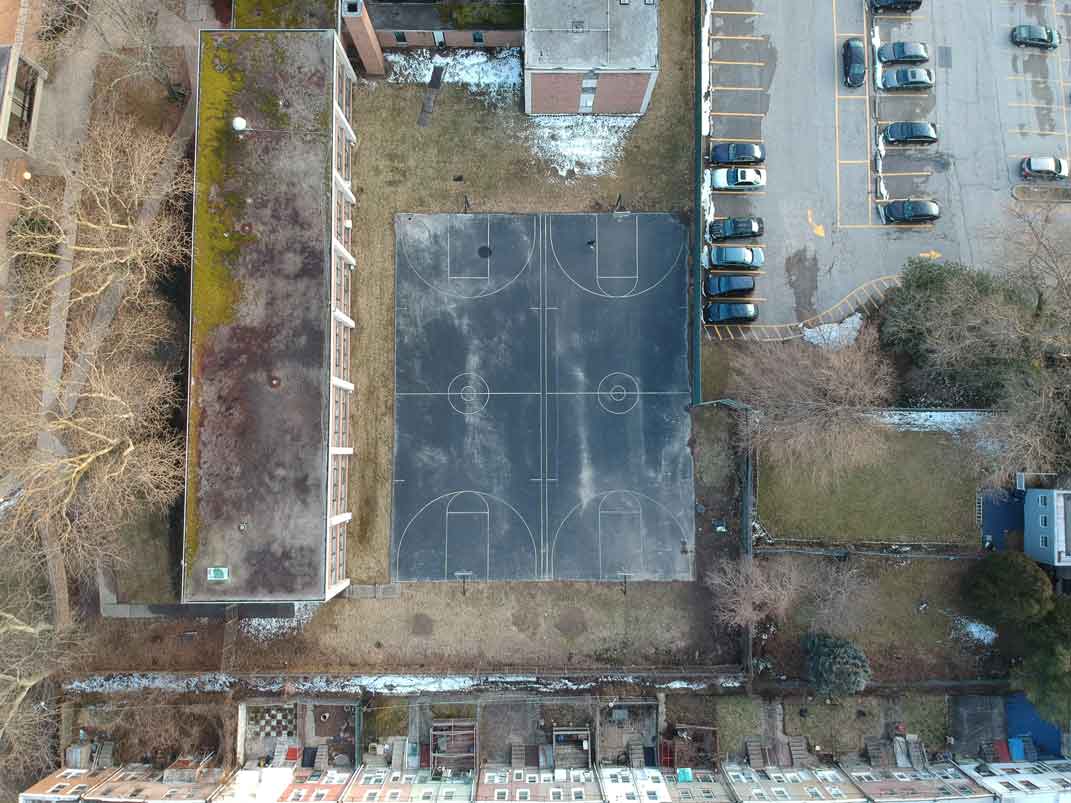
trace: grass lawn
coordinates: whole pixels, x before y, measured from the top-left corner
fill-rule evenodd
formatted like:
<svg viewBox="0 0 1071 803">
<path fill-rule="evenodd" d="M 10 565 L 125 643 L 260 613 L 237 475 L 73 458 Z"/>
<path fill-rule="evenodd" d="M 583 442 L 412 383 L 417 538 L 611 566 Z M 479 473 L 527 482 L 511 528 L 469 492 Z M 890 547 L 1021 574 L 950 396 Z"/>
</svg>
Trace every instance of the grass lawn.
<svg viewBox="0 0 1071 803">
<path fill-rule="evenodd" d="M 972 678 L 978 675 L 979 657 L 972 647 L 952 637 L 953 616 L 966 615 L 965 604 L 961 596 L 962 577 L 969 567 L 969 561 L 919 560 L 899 560 L 856 557 L 851 559 L 875 580 L 874 587 L 865 604 L 858 609 L 854 640 L 868 656 L 876 682 L 891 682 L 953 678 Z M 783 624 L 762 647 L 772 662 L 771 675 L 787 674 L 791 677 L 805 676 L 804 659 L 800 643 L 810 624 L 802 610 L 798 610 L 796 619 Z"/>
<path fill-rule="evenodd" d="M 707 340 L 703 338 L 701 352 L 702 397 L 704 401 L 717 399 L 725 396 L 731 370 L 731 359 L 730 350 L 734 346 L 719 341 Z"/>
<path fill-rule="evenodd" d="M 459 86 L 443 85 L 427 127 L 416 126 L 427 87 L 365 80 L 358 83 L 354 103 L 358 141 L 352 184 L 358 200 L 352 236 L 358 271 L 352 317 L 357 323 L 352 345 L 352 379 L 356 386 L 351 431 L 358 466 L 351 473 L 350 500 L 354 518 L 348 529 L 348 573 L 355 584 L 388 581 L 394 425 L 394 215 L 401 212 L 462 212 L 467 197 L 473 212 L 577 212 L 609 210 L 620 193 L 624 207 L 637 211 L 669 211 L 689 215 L 692 204 L 693 135 L 692 0 L 669 0 L 660 7 L 662 70 L 647 114 L 633 127 L 620 161 L 603 175 L 565 178 L 533 153 L 526 141 L 533 124 L 523 113 L 519 92 L 510 105 L 492 108 Z"/>
<path fill-rule="evenodd" d="M 812 749 L 821 752 L 832 752 L 838 755 L 848 752 L 855 753 L 861 750 L 867 736 L 880 736 L 882 732 L 882 708 L 880 699 L 875 697 L 848 697 L 829 705 L 820 697 L 807 702 L 804 698 L 787 698 L 783 701 L 785 734 L 789 736 L 805 735 Z"/>
<path fill-rule="evenodd" d="M 148 511 L 122 532 L 120 556 L 114 568 L 117 584 L 117 602 L 124 603 L 160 604 L 179 602 L 174 586 L 172 572 L 173 565 L 169 542 L 169 527 L 166 512 L 157 512 Z"/>
<path fill-rule="evenodd" d="M 929 750 L 943 749 L 950 733 L 949 702 L 947 695 L 925 695 L 913 693 L 903 695 L 896 701 L 901 719 L 905 722 L 909 733 L 918 734 Z"/>
<path fill-rule="evenodd" d="M 761 700 L 755 697 L 740 696 L 717 698 L 715 704 L 715 723 L 718 729 L 719 750 L 722 755 L 743 752 L 745 739 L 750 736 L 761 736 L 763 732 L 763 712 Z"/>
<path fill-rule="evenodd" d="M 890 435 L 889 449 L 880 463 L 847 476 L 831 489 L 818 489 L 805 472 L 779 469 L 760 459 L 758 477 L 758 509 L 760 521 L 775 537 L 815 539 L 835 543 L 878 541 L 978 544 L 979 536 L 974 513 L 977 479 L 965 466 L 969 465 L 965 447 L 944 433 L 895 432 Z"/>
</svg>

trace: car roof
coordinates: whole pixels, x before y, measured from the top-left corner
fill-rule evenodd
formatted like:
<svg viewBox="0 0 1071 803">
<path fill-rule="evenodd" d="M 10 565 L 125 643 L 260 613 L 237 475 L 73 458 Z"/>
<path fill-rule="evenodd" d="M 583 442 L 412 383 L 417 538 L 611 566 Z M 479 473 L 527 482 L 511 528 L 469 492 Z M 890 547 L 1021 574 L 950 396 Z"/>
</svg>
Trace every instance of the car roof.
<svg viewBox="0 0 1071 803">
<path fill-rule="evenodd" d="M 1059 160 L 1055 157 L 1047 156 L 1031 156 L 1027 158 L 1031 167 L 1039 167 L 1055 169 Z"/>
<path fill-rule="evenodd" d="M 734 245 L 732 246 L 716 246 L 716 251 L 722 253 L 729 254 L 727 253 L 738 252 L 742 253 L 746 251 L 750 251 L 750 247 Z"/>
<path fill-rule="evenodd" d="M 1043 37 L 1048 35 L 1049 29 L 1045 26 L 1034 24 L 1023 24 L 1015 27 L 1015 31 L 1018 33 L 1033 36 L 1039 35 Z"/>
<path fill-rule="evenodd" d="M 858 38 L 852 38 L 845 41 L 844 46 L 846 49 L 855 50 L 862 52 L 864 48 L 864 44 L 862 40 Z"/>
</svg>

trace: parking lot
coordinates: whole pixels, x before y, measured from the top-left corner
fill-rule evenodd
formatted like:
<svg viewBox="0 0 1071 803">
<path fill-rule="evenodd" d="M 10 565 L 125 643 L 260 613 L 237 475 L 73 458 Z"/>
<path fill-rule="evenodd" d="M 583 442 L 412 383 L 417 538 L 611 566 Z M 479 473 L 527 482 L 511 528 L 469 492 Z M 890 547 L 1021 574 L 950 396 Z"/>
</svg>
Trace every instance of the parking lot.
<svg viewBox="0 0 1071 803">
<path fill-rule="evenodd" d="M 715 217 L 764 217 L 765 272 L 756 280 L 760 319 L 750 327 L 734 327 L 730 336 L 776 337 L 790 331 L 776 325 L 841 318 L 856 306 L 873 306 L 909 257 L 955 258 L 983 268 L 995 267 L 1014 198 L 1028 203 L 1062 201 L 1053 185 L 1022 184 L 1018 165 L 1025 155 L 1068 157 L 1068 93 L 1071 81 L 1071 0 L 925 0 L 917 12 L 873 15 L 864 0 L 716 0 L 709 44 L 710 142 L 744 141 L 766 145 L 767 186 L 759 191 L 714 191 L 711 196 Z M 874 48 L 892 40 L 925 42 L 936 86 L 924 91 L 890 92 L 877 89 Z M 899 199 L 933 199 L 942 206 L 938 222 L 891 227 L 882 222 L 882 207 Z M 935 122 L 941 138 L 936 146 L 877 146 L 882 130 L 893 121 Z M 1052 52 L 1017 48 L 1010 43 L 1011 27 L 1025 23 L 1048 25 L 1059 31 L 1066 41 Z M 861 88 L 846 88 L 842 82 L 841 46 L 850 37 L 864 41 L 868 74 Z"/>
</svg>

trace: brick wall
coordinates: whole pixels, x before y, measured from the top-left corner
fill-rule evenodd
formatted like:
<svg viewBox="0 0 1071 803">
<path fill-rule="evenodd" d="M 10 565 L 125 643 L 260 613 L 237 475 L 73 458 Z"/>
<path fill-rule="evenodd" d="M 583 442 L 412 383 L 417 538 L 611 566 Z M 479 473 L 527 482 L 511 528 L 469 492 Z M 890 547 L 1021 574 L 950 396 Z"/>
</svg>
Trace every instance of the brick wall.
<svg viewBox="0 0 1071 803">
<path fill-rule="evenodd" d="M 616 73 L 606 72 L 599 74 L 593 109 L 594 113 L 609 114 L 638 114 L 644 111 L 643 104 L 649 81 L 654 79 L 653 73 Z"/>
<path fill-rule="evenodd" d="M 531 99 L 530 114 L 574 114 L 578 112 L 583 77 L 583 73 L 528 73 L 527 88 Z"/>
</svg>

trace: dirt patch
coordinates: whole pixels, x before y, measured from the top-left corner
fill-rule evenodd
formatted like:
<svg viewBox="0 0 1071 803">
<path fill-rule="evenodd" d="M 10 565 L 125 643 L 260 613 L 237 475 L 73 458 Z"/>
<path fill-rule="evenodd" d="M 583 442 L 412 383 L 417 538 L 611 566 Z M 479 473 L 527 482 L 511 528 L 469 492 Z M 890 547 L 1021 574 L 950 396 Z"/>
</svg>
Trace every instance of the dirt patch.
<svg viewBox="0 0 1071 803">
<path fill-rule="evenodd" d="M 492 108 L 459 86 L 443 86 L 436 99 L 435 113 L 425 128 L 416 125 L 426 87 L 361 80 L 354 97 L 356 128 L 361 132 L 353 167 L 353 185 L 358 201 L 352 234 L 358 274 L 351 317 L 358 323 L 352 342 L 352 379 L 356 386 L 351 429 L 354 449 L 362 468 L 351 472 L 350 497 L 353 519 L 348 528 L 348 574 L 356 584 L 388 581 L 394 425 L 394 214 L 401 212 L 461 212 L 468 205 L 472 212 L 579 212 L 609 210 L 620 195 L 624 208 L 637 211 L 671 211 L 689 218 L 692 204 L 693 104 L 692 92 L 693 4 L 677 0 L 663 5 L 660 17 L 662 70 L 647 114 L 637 122 L 612 173 L 595 177 L 562 178 L 553 167 L 535 157 L 524 140 L 532 124 L 521 110 L 520 96 L 508 107 Z"/>
<path fill-rule="evenodd" d="M 184 104 L 169 96 L 166 88 L 158 81 L 143 75 L 131 75 L 130 64 L 115 56 L 105 55 L 99 61 L 94 78 L 94 103 L 98 106 L 103 102 L 113 104 L 119 113 L 135 117 L 145 127 L 170 134 L 176 131 L 184 109 Z M 161 57 L 167 65 L 172 81 L 188 93 L 190 86 L 190 69 L 186 62 L 184 51 L 182 47 L 161 47 Z"/>
<path fill-rule="evenodd" d="M 433 635 L 434 631 L 434 622 L 431 617 L 423 613 L 415 613 L 411 618 L 411 624 L 410 631 L 412 635 L 417 636 L 425 637 Z"/>
<path fill-rule="evenodd" d="M 190 619 L 156 621 L 137 620 L 101 619 L 94 624 L 94 651 L 79 668 L 83 673 L 134 670 L 158 670 L 177 671 L 218 670 L 221 664 L 223 626 L 221 622 Z"/>
<path fill-rule="evenodd" d="M 570 607 L 563 610 L 558 617 L 555 623 L 555 627 L 560 634 L 567 639 L 575 639 L 586 633 L 588 629 L 586 618 L 584 610 L 578 607 Z"/>
</svg>

